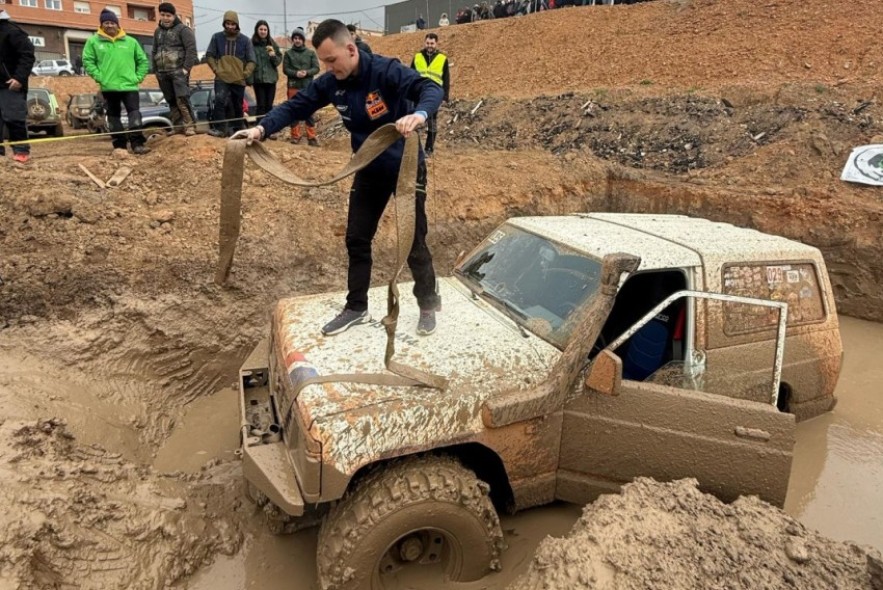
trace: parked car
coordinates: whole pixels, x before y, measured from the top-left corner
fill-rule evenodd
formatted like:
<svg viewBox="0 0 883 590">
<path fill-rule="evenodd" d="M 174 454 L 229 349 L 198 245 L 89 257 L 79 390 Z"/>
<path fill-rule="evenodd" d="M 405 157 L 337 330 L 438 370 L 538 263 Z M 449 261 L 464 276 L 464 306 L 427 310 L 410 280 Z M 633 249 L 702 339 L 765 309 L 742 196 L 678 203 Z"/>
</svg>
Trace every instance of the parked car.
<svg viewBox="0 0 883 590">
<path fill-rule="evenodd" d="M 65 119 L 70 127 L 74 129 L 79 129 L 88 127 L 88 123 L 92 109 L 96 99 L 96 93 L 86 93 L 80 94 L 70 95 L 65 114 Z"/>
<path fill-rule="evenodd" d="M 44 131 L 51 136 L 64 136 L 63 127 L 56 97 L 50 90 L 43 88 L 29 88 L 27 98 L 27 116 L 26 120 L 29 132 Z"/>
<path fill-rule="evenodd" d="M 171 119 L 171 111 L 160 90 L 151 88 L 143 88 L 139 91 L 142 126 L 148 134 L 153 130 L 171 130 L 173 126 Z M 208 131 L 214 107 L 214 87 L 212 82 L 206 83 L 199 81 L 191 84 L 191 101 L 196 117 L 198 131 Z M 98 100 L 92 110 L 91 121 L 88 126 L 95 132 L 107 131 L 103 106 Z M 250 90 L 246 89 L 245 94 L 247 124 L 251 126 L 257 124 L 257 117 L 247 114 L 256 112 L 256 102 Z M 122 120 L 124 125 L 128 126 L 128 117 L 123 113 Z"/>
<path fill-rule="evenodd" d="M 50 59 L 41 61 L 34 66 L 32 70 L 32 75 L 43 76 L 70 76 L 75 74 L 73 66 L 70 62 L 64 59 Z"/>
</svg>

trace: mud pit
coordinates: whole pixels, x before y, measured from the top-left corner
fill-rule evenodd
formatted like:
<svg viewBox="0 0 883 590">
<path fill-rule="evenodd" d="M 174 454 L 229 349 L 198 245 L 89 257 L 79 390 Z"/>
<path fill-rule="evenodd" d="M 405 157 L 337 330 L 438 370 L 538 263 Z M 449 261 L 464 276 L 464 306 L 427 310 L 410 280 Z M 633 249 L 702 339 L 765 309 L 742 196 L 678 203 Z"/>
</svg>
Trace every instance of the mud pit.
<svg viewBox="0 0 883 590">
<path fill-rule="evenodd" d="M 106 142 L 89 139 L 38 147 L 29 166 L 0 162 L 0 448 L 0 520 L 0 587 L 286 588 L 311 586 L 314 576 L 315 531 L 274 538 L 238 489 L 234 399 L 227 388 L 243 358 L 265 330 L 270 305 L 278 297 L 343 289 L 345 262 L 342 243 L 346 186 L 292 192 L 253 168 L 247 172 L 242 239 L 228 289 L 211 284 L 216 256 L 217 192 L 223 143 L 204 137 L 174 137 L 155 144 L 145 158 L 114 159 Z M 455 99 L 441 114 L 441 146 L 430 168 L 430 238 L 438 269 L 444 273 L 457 255 L 507 216 L 593 210 L 683 212 L 781 234 L 821 247 L 828 261 L 841 313 L 883 320 L 883 201 L 878 190 L 842 184 L 837 178 L 849 146 L 883 140 L 883 111 L 878 103 L 880 39 L 877 30 L 854 21 L 854 11 L 864 11 L 866 24 L 883 18 L 882 3 L 863 0 L 852 11 L 833 11 L 823 0 L 780 1 L 764 7 L 745 0 L 699 1 L 557 11 L 532 17 L 452 28 L 442 45 L 451 54 Z M 879 395 L 881 326 L 844 317 L 845 362 L 836 411 L 800 425 L 786 512 L 830 537 L 883 549 L 879 506 L 883 504 L 883 407 Z M 509 546 L 503 557 L 504 571 L 473 587 L 504 588 L 527 569 L 536 546 L 545 534 L 565 535 L 580 513 L 579 506 L 556 505 L 502 518 Z M 324 177 L 348 159 L 346 139 L 326 127 L 322 151 L 270 142 L 278 157 L 307 176 Z M 620 46 L 619 60 L 589 59 L 570 72 L 567 60 L 548 58 L 529 63 L 531 84 L 504 63 L 516 52 L 551 56 L 550 40 L 561 33 L 588 55 L 603 46 Z M 80 161 L 105 180 L 122 164 L 135 170 L 120 189 L 100 191 L 78 170 Z M 377 283 L 388 275 L 393 235 L 387 220 L 378 236 Z M 420 43 L 419 35 L 399 35 L 378 42 L 379 51 L 402 57 Z M 62 85 L 85 81 L 50 80 L 64 96 Z M 492 52 L 483 40 L 500 38 Z"/>
</svg>

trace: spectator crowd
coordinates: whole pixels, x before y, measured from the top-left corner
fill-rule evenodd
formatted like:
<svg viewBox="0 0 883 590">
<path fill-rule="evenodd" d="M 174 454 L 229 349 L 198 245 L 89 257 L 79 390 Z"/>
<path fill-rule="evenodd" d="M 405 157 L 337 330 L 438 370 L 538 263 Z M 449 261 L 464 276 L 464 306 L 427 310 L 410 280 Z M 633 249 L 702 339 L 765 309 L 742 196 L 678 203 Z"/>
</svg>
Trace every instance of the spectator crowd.
<svg viewBox="0 0 883 590">
<path fill-rule="evenodd" d="M 608 5 L 617 4 L 634 4 L 651 0 L 497 0 L 492 3 L 485 1 L 472 7 L 462 7 L 455 15 L 454 24 L 464 24 L 477 21 L 503 18 L 560 8 L 575 6 Z M 447 14 L 443 13 L 439 21 L 438 26 L 446 26 L 451 23 Z"/>
</svg>

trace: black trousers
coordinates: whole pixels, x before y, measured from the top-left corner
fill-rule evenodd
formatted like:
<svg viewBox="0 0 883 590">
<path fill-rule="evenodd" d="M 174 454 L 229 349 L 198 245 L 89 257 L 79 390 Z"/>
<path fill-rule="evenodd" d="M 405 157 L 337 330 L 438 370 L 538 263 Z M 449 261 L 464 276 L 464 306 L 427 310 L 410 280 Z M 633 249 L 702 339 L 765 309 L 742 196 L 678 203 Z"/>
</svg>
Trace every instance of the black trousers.
<svg viewBox="0 0 883 590">
<path fill-rule="evenodd" d="M 141 131 L 141 119 L 139 93 L 135 91 L 102 91 L 102 95 L 105 100 L 108 126 L 112 132 L 120 132 L 124 130 L 121 120 L 122 107 L 125 107 L 129 123 L 129 133 L 118 133 L 112 136 L 112 144 L 114 148 L 125 149 L 129 142 L 133 148 L 143 144 L 147 141 Z"/>
<path fill-rule="evenodd" d="M 0 155 L 5 155 L 5 147 L 1 145 L 5 135 L 11 142 L 24 141 L 28 139 L 28 133 L 26 125 L 27 109 L 27 93 L 22 91 L 13 91 L 4 85 L 0 89 Z M 13 153 L 29 153 L 31 147 L 27 144 L 12 146 Z"/>
<path fill-rule="evenodd" d="M 432 113 L 426 122 L 426 138 L 424 148 L 425 152 L 432 152 L 434 149 L 434 145 L 437 133 L 437 113 Z"/>
<path fill-rule="evenodd" d="M 243 108 L 243 102 L 245 90 L 244 85 L 227 83 L 216 79 L 214 83 L 215 98 L 212 113 L 213 127 L 217 130 L 231 134 L 245 127 Z M 228 118 L 227 113 L 228 104 L 233 114 L 229 118 L 233 120 L 228 123 L 223 121 Z"/>
<path fill-rule="evenodd" d="M 368 290 L 370 285 L 372 265 L 372 242 L 380 220 L 391 195 L 395 192 L 397 178 L 366 173 L 362 171 L 355 175 L 349 198 L 349 209 L 345 241 L 349 258 L 347 308 L 361 312 L 368 308 Z M 427 175 L 425 163 L 418 166 L 416 194 L 416 219 L 414 240 L 407 261 L 415 281 L 413 292 L 421 310 L 436 310 L 441 301 L 436 292 L 436 280 L 431 254 L 426 243 L 428 227 L 425 209 Z"/>
<path fill-rule="evenodd" d="M 276 84 L 272 83 L 254 83 L 253 87 L 256 101 L 256 115 L 259 117 L 269 112 L 272 108 L 275 97 L 276 89 Z"/>
</svg>

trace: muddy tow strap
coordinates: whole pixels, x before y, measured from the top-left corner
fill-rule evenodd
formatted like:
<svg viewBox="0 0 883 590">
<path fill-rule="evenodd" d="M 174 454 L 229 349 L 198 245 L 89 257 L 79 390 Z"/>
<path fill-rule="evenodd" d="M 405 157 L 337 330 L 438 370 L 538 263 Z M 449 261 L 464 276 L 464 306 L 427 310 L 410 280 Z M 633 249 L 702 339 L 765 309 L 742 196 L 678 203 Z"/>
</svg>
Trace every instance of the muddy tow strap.
<svg viewBox="0 0 883 590">
<path fill-rule="evenodd" d="M 229 275 L 241 226 L 241 200 L 246 154 L 262 169 L 286 183 L 303 187 L 317 187 L 335 183 L 363 169 L 401 137 L 394 124 L 387 124 L 372 132 L 344 168 L 327 180 L 316 182 L 308 182 L 297 177 L 272 155 L 270 151 L 260 143 L 246 144 L 245 140 L 229 140 L 226 145 L 221 183 L 221 198 L 219 240 L 219 260 L 214 282 L 222 286 Z M 391 374 L 339 374 L 318 376 L 301 382 L 294 393 L 293 398 L 306 386 L 326 382 L 347 382 L 389 386 L 423 386 L 444 390 L 447 386 L 447 379 L 395 361 L 395 334 L 400 307 L 397 282 L 413 243 L 416 218 L 415 194 L 419 144 L 416 133 L 406 139 L 395 195 L 397 253 L 395 270 L 389 282 L 387 295 L 387 314 L 381 321 L 387 332 L 387 341 L 384 359 L 385 367 Z"/>
</svg>

